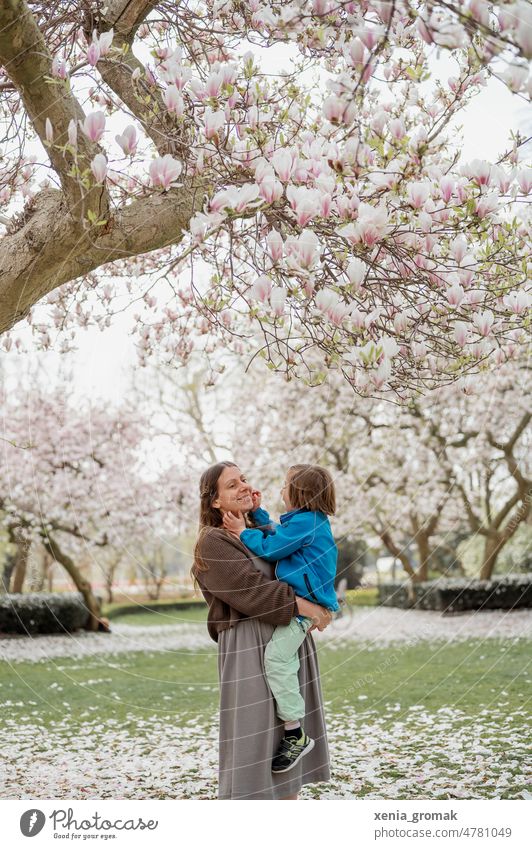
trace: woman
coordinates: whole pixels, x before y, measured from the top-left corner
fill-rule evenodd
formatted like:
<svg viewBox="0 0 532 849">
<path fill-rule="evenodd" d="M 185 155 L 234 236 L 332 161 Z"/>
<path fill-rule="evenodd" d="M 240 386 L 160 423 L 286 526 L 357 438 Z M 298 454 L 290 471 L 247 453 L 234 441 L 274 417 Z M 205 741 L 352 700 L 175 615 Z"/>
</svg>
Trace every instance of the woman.
<svg viewBox="0 0 532 849">
<path fill-rule="evenodd" d="M 219 799 L 296 799 L 303 784 L 330 780 L 329 760 L 316 653 L 312 637 L 309 633 L 299 651 L 301 692 L 305 701 L 306 717 L 302 717 L 307 734 L 316 741 L 314 748 L 288 773 L 275 774 L 271 772 L 271 760 L 283 734 L 283 723 L 276 717 L 275 702 L 264 677 L 264 650 L 271 637 L 275 625 L 286 625 L 297 613 L 312 618 L 322 630 L 331 620 L 330 612 L 296 595 L 290 586 L 274 579 L 274 567 L 252 554 L 238 539 L 223 528 L 223 513 L 240 511 L 246 516 L 253 508 L 252 489 L 236 465 L 224 461 L 207 469 L 200 479 L 200 529 L 192 572 L 209 606 L 208 619 L 209 634 L 218 644 L 218 662 L 220 696 Z"/>
</svg>

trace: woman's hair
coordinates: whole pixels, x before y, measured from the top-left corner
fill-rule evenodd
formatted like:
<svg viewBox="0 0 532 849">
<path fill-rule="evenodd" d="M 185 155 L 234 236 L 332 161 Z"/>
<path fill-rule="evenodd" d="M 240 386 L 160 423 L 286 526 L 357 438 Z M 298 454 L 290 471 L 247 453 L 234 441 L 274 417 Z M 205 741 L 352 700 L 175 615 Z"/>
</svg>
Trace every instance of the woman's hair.
<svg viewBox="0 0 532 849">
<path fill-rule="evenodd" d="M 289 468 L 287 474 L 288 496 L 293 509 L 305 509 L 322 512 L 326 515 L 333 515 L 336 510 L 336 499 L 334 483 L 332 477 L 328 471 L 322 467 L 308 464 L 296 464 Z"/>
</svg>

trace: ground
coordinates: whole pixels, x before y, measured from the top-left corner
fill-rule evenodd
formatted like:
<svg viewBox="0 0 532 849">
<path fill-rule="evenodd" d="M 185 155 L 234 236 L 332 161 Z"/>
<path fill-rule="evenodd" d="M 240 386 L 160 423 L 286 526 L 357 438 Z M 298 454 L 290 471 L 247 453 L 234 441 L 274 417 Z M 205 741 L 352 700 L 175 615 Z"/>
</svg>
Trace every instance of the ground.
<svg viewBox="0 0 532 849">
<path fill-rule="evenodd" d="M 532 634 L 532 611 L 493 611 L 447 616 L 434 612 L 359 607 L 316 637 L 331 750 L 332 782 L 303 788 L 302 798 L 440 799 L 457 798 L 528 798 L 532 776 L 526 757 L 530 750 L 530 653 Z M 0 798 L 214 798 L 216 794 L 217 700 L 216 647 L 206 634 L 202 611 L 144 614 L 115 620 L 111 635 L 82 633 L 71 636 L 0 638 L 0 733 L 3 741 L 0 769 Z"/>
</svg>

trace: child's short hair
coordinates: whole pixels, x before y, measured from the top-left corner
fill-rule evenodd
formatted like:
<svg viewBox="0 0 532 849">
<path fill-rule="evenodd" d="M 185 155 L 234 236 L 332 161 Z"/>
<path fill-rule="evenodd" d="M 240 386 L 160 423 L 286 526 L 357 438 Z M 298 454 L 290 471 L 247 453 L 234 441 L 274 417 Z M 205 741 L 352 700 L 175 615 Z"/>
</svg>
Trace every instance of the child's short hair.
<svg viewBox="0 0 532 849">
<path fill-rule="evenodd" d="M 333 515 L 336 510 L 336 499 L 334 483 L 332 477 L 328 471 L 322 467 L 308 464 L 297 464 L 290 467 L 287 474 L 288 494 L 290 502 L 294 509 L 305 509 L 322 512 L 326 515 Z"/>
</svg>

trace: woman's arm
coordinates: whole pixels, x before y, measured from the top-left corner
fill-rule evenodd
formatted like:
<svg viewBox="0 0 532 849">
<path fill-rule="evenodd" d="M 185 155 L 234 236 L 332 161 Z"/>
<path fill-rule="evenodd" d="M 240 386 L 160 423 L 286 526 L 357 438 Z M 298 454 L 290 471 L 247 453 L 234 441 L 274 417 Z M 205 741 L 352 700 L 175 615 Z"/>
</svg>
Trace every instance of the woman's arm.
<svg viewBox="0 0 532 849">
<path fill-rule="evenodd" d="M 293 589 L 283 582 L 269 579 L 254 566 L 248 555 L 223 532 L 216 529 L 215 533 L 206 534 L 201 543 L 201 556 L 208 569 L 197 574 L 198 578 L 207 591 L 243 614 L 260 619 L 274 625 L 286 625 L 298 612 L 298 607 Z"/>
</svg>

